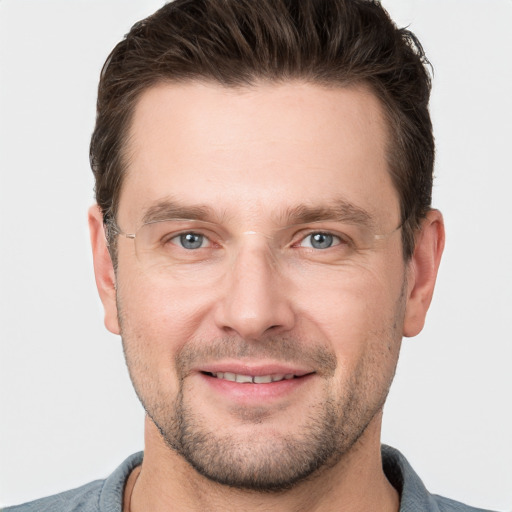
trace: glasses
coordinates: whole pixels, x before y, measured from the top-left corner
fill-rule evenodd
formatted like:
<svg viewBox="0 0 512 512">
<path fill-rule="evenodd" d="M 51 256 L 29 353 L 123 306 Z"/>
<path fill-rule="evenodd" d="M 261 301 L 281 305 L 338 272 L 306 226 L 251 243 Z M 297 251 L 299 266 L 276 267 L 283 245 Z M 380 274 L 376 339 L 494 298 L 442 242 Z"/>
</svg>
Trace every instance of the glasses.
<svg viewBox="0 0 512 512">
<path fill-rule="evenodd" d="M 368 224 L 346 223 L 335 221 L 318 221 L 284 227 L 269 233 L 248 231 L 235 235 L 229 232 L 221 224 L 191 219 L 176 219 L 175 218 L 144 223 L 133 233 L 126 233 L 113 223 L 109 226 L 110 234 L 124 237 L 134 241 L 136 257 L 144 270 L 177 276 L 181 272 L 189 274 L 193 271 L 196 275 L 219 275 L 244 247 L 269 255 L 274 265 L 286 269 L 301 267 L 301 272 L 346 266 L 369 259 L 379 248 L 382 244 L 401 229 L 404 223 L 386 234 L 377 234 Z"/>
</svg>

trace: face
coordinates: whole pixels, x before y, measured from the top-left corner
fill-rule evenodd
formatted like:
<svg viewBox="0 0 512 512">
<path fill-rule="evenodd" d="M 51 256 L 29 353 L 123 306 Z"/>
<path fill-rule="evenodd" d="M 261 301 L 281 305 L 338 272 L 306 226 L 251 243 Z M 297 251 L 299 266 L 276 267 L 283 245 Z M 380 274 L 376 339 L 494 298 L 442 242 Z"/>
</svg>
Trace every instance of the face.
<svg viewBox="0 0 512 512">
<path fill-rule="evenodd" d="M 117 301 L 104 300 L 108 328 L 121 333 L 131 378 L 144 407 L 167 444 L 207 478 L 236 487 L 267 490 L 286 488 L 324 467 L 335 467 L 379 416 L 393 376 L 412 287 L 402 255 L 398 196 L 390 178 L 386 161 L 387 133 L 379 101 L 364 88 L 329 88 L 298 83 L 230 89 L 210 84 L 157 85 L 144 93 L 136 107 L 127 154 L 128 166 L 119 205 L 118 224 L 125 233 L 136 233 L 136 240 L 118 236 Z"/>
</svg>

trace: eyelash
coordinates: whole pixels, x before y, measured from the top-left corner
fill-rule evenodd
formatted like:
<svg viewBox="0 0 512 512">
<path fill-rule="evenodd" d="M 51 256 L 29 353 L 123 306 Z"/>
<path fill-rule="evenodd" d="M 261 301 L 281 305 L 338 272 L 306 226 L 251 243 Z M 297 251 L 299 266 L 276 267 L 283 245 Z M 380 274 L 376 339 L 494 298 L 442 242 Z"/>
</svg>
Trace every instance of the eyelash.
<svg viewBox="0 0 512 512">
<path fill-rule="evenodd" d="M 351 242 L 347 238 L 328 231 L 311 231 L 301 237 L 299 241 L 291 244 L 291 247 L 302 247 L 315 250 L 326 250 L 341 245 L 347 245 Z M 191 251 L 210 247 L 214 243 L 207 235 L 193 231 L 187 231 L 166 237 L 164 244 L 169 242 L 182 248 Z M 329 247 L 323 248 L 316 248 L 311 245 L 307 246 L 302 246 L 302 243 L 315 235 L 322 235 L 328 237 L 332 237 L 333 243 Z M 208 246 L 204 247 L 202 243 L 200 247 L 192 249 L 184 247 L 180 238 L 187 235 L 192 235 L 201 237 L 208 242 Z M 180 242 L 174 242 L 175 240 Z"/>
<path fill-rule="evenodd" d="M 326 250 L 336 246 L 343 245 L 347 243 L 346 239 L 340 236 L 328 231 L 315 231 L 307 234 L 301 238 L 299 242 L 294 245 L 302 247 L 306 247 L 309 249 Z M 332 244 L 328 247 L 322 248 L 318 248 L 313 247 L 312 237 L 316 235 L 321 235 L 325 237 L 332 237 Z M 301 245 L 309 238 L 310 240 L 310 245 L 308 246 Z"/>
<path fill-rule="evenodd" d="M 164 243 L 171 243 L 174 245 L 180 245 L 183 249 L 192 250 L 196 250 L 202 248 L 207 248 L 213 243 L 208 236 L 194 231 L 186 231 L 181 233 L 166 237 L 166 240 L 164 240 Z M 175 243 L 174 240 L 178 240 L 187 235 L 193 235 L 199 237 L 203 237 L 203 239 L 209 242 L 209 246 L 205 247 L 201 244 L 201 246 L 195 249 L 188 249 L 182 246 L 182 244 Z"/>
</svg>

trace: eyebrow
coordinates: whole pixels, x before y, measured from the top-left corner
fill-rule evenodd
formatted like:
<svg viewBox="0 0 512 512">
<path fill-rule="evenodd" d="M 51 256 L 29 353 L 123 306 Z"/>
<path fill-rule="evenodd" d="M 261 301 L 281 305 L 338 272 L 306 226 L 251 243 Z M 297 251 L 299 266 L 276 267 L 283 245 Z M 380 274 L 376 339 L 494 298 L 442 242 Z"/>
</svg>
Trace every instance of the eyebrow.
<svg viewBox="0 0 512 512">
<path fill-rule="evenodd" d="M 347 223 L 367 227 L 374 227 L 374 219 L 366 209 L 340 198 L 334 201 L 330 201 L 328 204 L 319 206 L 309 205 L 302 205 L 286 210 L 282 216 L 287 225 L 303 224 L 324 221 L 331 221 Z"/>
<path fill-rule="evenodd" d="M 366 227 L 374 227 L 374 219 L 367 210 L 339 197 L 337 200 L 331 201 L 324 205 L 317 205 L 302 204 L 291 208 L 287 208 L 277 215 L 276 220 L 278 224 L 288 226 L 325 221 L 343 222 Z M 173 219 L 184 220 L 197 220 L 206 222 L 219 223 L 226 220 L 226 212 L 219 212 L 206 205 L 184 205 L 172 198 L 165 198 L 148 207 L 144 213 L 142 220 L 144 224 Z"/>
<path fill-rule="evenodd" d="M 171 198 L 165 198 L 148 207 L 144 213 L 142 220 L 143 224 L 151 223 L 160 221 L 173 219 L 186 220 L 196 220 L 212 222 L 220 221 L 219 215 L 215 213 L 213 209 L 204 205 L 187 205 L 181 204 L 177 201 Z"/>
</svg>

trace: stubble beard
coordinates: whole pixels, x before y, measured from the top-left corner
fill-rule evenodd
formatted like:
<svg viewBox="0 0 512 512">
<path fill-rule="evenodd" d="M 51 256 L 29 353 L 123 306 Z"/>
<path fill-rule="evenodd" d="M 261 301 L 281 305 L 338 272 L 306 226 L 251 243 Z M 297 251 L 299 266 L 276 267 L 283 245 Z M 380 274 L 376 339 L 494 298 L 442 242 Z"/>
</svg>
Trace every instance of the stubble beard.
<svg viewBox="0 0 512 512">
<path fill-rule="evenodd" d="M 235 431 L 232 435 L 221 435 L 211 428 L 206 420 L 194 411 L 186 402 L 186 393 L 182 388 L 175 403 L 170 421 L 158 421 L 163 418 L 170 418 L 164 413 L 150 416 L 168 445 L 182 456 L 199 473 L 212 481 L 235 488 L 262 492 L 277 492 L 290 489 L 296 484 L 316 473 L 320 468 L 328 466 L 330 460 L 339 458 L 338 454 L 345 451 L 355 441 L 340 426 L 338 407 L 329 400 L 310 409 L 306 418 L 289 418 L 299 424 L 293 434 L 283 435 L 258 434 L 258 427 L 265 422 L 265 412 L 251 411 L 248 416 L 245 411 L 234 411 L 235 416 L 248 417 L 247 424 L 253 424 L 254 429 L 251 435 L 247 434 L 241 435 Z M 360 431 L 354 437 L 359 437 Z"/>
<path fill-rule="evenodd" d="M 381 412 L 393 379 L 398 359 L 405 306 L 404 298 L 405 282 L 393 318 L 382 332 L 369 333 L 375 346 L 360 362 L 353 373 L 335 393 L 327 383 L 334 373 L 337 363 L 335 355 L 326 349 L 293 338 L 267 339 L 252 343 L 229 339 L 185 344 L 184 354 L 179 354 L 175 361 L 179 379 L 179 388 L 174 400 L 169 401 L 169 394 L 157 389 L 137 350 L 130 350 L 135 346 L 143 347 L 143 337 L 132 332 L 130 337 L 139 338 L 136 343 L 127 339 L 124 329 L 122 334 L 124 354 L 135 390 L 146 412 L 157 428 L 166 444 L 185 459 L 197 472 L 211 481 L 238 489 L 262 492 L 280 492 L 288 490 L 304 480 L 313 479 L 345 458 L 371 423 Z M 192 394 L 187 385 L 187 368 L 192 367 L 192 360 L 208 360 L 212 357 L 274 357 L 283 361 L 314 361 L 314 366 L 324 378 L 324 400 L 311 405 L 303 418 L 289 418 L 297 424 L 292 433 L 265 435 L 241 434 L 235 431 L 228 435 L 219 433 L 201 413 L 200 407 L 193 407 Z M 265 423 L 265 410 L 248 412 L 242 408 L 233 410 L 234 415 L 255 427 Z M 124 324 L 120 313 L 120 324 Z"/>
<path fill-rule="evenodd" d="M 394 373 L 383 383 L 371 382 L 371 374 L 377 369 L 373 360 L 362 361 L 357 372 L 344 384 L 344 388 L 334 397 L 326 383 L 323 401 L 316 403 L 307 409 L 302 418 L 290 417 L 290 421 L 296 424 L 291 433 L 281 434 L 274 432 L 270 435 L 265 430 L 258 436 L 258 428 L 265 423 L 265 411 L 247 411 L 243 408 L 232 410 L 238 421 L 243 418 L 246 426 L 252 424 L 254 429 L 245 429 L 252 434 L 241 434 L 235 430 L 228 435 L 219 433 L 201 413 L 199 407 L 193 405 L 192 394 L 187 385 L 187 377 L 180 377 L 178 393 L 172 402 L 163 394 L 156 392 L 152 396 L 144 385 L 137 367 L 136 358 L 131 358 L 123 336 L 123 343 L 130 373 L 137 393 L 148 415 L 158 429 L 167 445 L 182 456 L 197 472 L 214 482 L 235 488 L 263 492 L 280 492 L 290 489 L 302 481 L 316 477 L 324 470 L 336 465 L 347 455 L 371 422 L 381 412 Z M 296 350 L 297 340 L 271 340 L 272 346 L 289 346 Z M 322 353 L 317 360 L 332 360 L 333 356 Z M 218 346 L 233 346 L 233 340 L 224 340 Z"/>
</svg>

